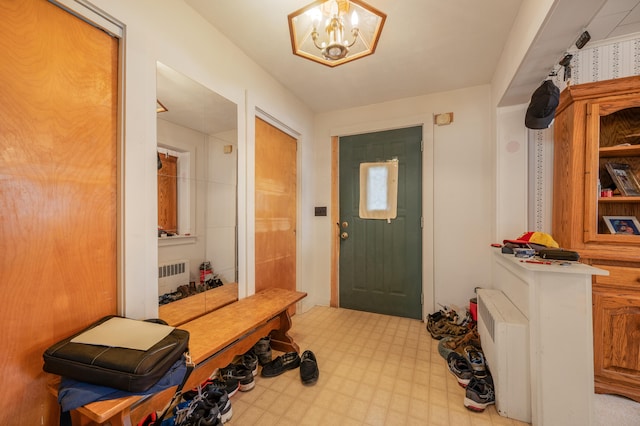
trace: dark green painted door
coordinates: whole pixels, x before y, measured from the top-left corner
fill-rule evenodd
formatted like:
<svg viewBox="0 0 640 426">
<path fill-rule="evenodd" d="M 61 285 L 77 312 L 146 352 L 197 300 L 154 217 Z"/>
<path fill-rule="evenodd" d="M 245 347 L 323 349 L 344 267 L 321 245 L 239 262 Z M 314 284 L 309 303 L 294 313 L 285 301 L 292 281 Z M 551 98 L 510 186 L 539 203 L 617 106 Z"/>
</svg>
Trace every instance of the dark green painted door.
<svg viewBox="0 0 640 426">
<path fill-rule="evenodd" d="M 418 319 L 422 317 L 421 299 L 422 289 L 422 229 L 421 225 L 422 187 L 422 127 L 414 127 L 339 138 L 340 229 L 341 235 L 339 267 L 339 283 L 340 307 Z M 397 217 L 389 221 L 377 219 L 361 219 L 359 215 L 360 187 L 360 163 L 386 161 L 398 158 L 398 184 Z"/>
</svg>

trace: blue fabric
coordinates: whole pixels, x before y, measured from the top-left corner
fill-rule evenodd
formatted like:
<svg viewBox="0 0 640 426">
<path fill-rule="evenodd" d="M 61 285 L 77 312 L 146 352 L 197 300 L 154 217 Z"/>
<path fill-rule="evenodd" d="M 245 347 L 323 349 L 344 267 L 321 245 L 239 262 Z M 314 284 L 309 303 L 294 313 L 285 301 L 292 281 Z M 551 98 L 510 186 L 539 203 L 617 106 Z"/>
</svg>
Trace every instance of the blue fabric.
<svg viewBox="0 0 640 426">
<path fill-rule="evenodd" d="M 187 370 L 184 357 L 181 357 L 158 382 L 146 391 L 141 393 L 133 393 L 120 390 L 109 387 L 101 386 L 75 380 L 70 378 L 62 377 L 58 394 L 58 401 L 61 406 L 61 412 L 69 411 L 92 402 L 113 399 L 135 395 L 147 395 L 156 393 L 168 388 L 179 385 L 182 381 Z"/>
</svg>

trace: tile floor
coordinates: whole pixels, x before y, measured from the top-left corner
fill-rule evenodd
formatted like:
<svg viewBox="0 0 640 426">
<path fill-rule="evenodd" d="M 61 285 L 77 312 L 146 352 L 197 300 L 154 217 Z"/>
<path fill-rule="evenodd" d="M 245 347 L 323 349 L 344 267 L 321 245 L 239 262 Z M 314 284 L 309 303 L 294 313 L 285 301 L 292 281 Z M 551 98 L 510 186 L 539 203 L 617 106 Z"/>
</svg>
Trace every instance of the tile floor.
<svg viewBox="0 0 640 426">
<path fill-rule="evenodd" d="M 239 392 L 232 397 L 233 418 L 227 425 L 341 425 L 432 425 L 453 426 L 476 425 L 527 425 L 521 422 L 499 416 L 492 405 L 482 413 L 471 412 L 463 406 L 464 393 L 437 350 L 438 341 L 431 338 L 422 321 L 351 310 L 326 307 L 315 307 L 307 312 L 295 315 L 290 333 L 300 347 L 301 352 L 307 349 L 312 350 L 317 357 L 320 373 L 319 381 L 313 386 L 301 385 L 298 368 L 273 378 L 256 377 L 256 387 L 248 392 Z"/>
</svg>

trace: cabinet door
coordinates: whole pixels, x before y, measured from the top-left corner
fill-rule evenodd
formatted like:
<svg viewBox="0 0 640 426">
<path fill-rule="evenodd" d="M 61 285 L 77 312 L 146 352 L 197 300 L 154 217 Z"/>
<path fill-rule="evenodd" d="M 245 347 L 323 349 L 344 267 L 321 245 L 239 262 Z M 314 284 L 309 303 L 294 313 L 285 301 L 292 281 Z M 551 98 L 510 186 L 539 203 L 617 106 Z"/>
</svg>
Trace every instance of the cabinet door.
<svg viewBox="0 0 640 426">
<path fill-rule="evenodd" d="M 600 99 L 587 105 L 584 197 L 585 201 L 584 219 L 585 229 L 585 242 L 600 241 L 605 242 L 635 242 L 633 235 L 627 235 L 618 230 L 618 223 L 631 223 L 640 213 L 640 198 L 636 195 L 640 187 L 637 174 L 640 170 L 640 99 L 622 96 Z M 616 183 L 607 167 L 609 163 L 626 175 L 620 179 L 629 182 L 626 188 L 635 188 L 634 193 L 631 194 L 616 188 Z M 612 196 L 602 198 L 599 192 L 598 181 L 603 188 L 615 190 Z M 640 235 L 640 225 L 636 222 L 633 234 Z M 609 219 L 609 226 L 604 219 Z M 612 232 L 611 227 L 617 231 Z"/>
<path fill-rule="evenodd" d="M 597 392 L 620 394 L 640 402 L 640 294 L 626 291 L 619 291 L 602 289 L 593 292 L 594 318 L 594 370 Z"/>
</svg>

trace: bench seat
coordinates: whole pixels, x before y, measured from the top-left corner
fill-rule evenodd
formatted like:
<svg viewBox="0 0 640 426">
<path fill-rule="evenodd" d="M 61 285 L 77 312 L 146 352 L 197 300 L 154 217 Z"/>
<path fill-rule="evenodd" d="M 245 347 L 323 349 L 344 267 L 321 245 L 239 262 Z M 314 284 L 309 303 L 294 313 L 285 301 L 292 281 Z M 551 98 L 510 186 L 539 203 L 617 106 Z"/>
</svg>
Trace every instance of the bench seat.
<svg viewBox="0 0 640 426">
<path fill-rule="evenodd" d="M 294 351 L 299 352 L 299 347 L 288 334 L 291 324 L 289 309 L 306 296 L 306 293 L 281 289 L 268 289 L 191 320 L 178 327 L 190 332 L 189 351 L 192 359 L 196 366 L 184 389 L 194 388 L 213 374 L 216 369 L 224 367 L 233 361 L 235 357 L 244 353 L 251 349 L 259 339 L 268 335 L 271 336 L 271 348 L 284 352 Z M 92 402 L 71 412 L 73 425 L 111 424 L 112 426 L 136 424 L 150 412 L 163 409 L 175 391 L 175 386 L 153 395 L 143 396 L 132 396 L 112 400 Z M 53 385 L 49 387 L 57 396 L 57 389 Z"/>
</svg>

